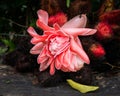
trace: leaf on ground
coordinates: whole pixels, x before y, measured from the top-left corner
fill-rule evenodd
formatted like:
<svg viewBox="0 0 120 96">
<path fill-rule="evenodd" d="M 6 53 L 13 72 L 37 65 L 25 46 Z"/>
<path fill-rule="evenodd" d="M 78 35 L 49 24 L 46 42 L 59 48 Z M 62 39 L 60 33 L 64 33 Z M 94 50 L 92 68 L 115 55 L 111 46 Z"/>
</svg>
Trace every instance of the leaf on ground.
<svg viewBox="0 0 120 96">
<path fill-rule="evenodd" d="M 68 84 L 73 88 L 81 92 L 81 93 L 85 93 L 97 90 L 98 89 L 100 88 L 97 86 L 90 86 L 81 84 L 74 81 L 70 79 L 67 79 Z"/>
</svg>

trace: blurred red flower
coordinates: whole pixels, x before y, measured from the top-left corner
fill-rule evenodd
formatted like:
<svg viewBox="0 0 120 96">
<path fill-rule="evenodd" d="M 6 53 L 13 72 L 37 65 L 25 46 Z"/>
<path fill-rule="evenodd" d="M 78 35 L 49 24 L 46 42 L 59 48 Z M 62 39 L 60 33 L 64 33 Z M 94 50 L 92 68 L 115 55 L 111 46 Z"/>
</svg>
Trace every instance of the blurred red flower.
<svg viewBox="0 0 120 96">
<path fill-rule="evenodd" d="M 96 34 L 98 38 L 98 39 L 102 40 L 103 39 L 107 39 L 111 38 L 113 34 L 111 26 L 106 22 L 99 22 L 97 26 L 96 27 L 97 30 Z"/>
<path fill-rule="evenodd" d="M 101 44 L 92 44 L 90 48 L 91 51 L 95 57 L 101 57 L 105 55 L 106 54 L 104 49 Z"/>
<path fill-rule="evenodd" d="M 50 26 L 52 26 L 56 23 L 60 25 L 58 26 L 62 26 L 66 21 L 67 23 L 67 18 L 66 14 L 65 14 L 62 12 L 58 12 L 58 13 L 54 15 L 49 17 L 48 22 L 49 27 Z"/>
</svg>

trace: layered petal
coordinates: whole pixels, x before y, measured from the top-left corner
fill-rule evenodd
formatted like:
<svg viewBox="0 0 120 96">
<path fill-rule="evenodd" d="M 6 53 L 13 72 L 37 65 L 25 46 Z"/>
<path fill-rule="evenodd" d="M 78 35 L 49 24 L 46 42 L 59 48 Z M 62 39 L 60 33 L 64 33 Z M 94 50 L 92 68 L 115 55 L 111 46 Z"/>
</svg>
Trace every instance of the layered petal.
<svg viewBox="0 0 120 96">
<path fill-rule="evenodd" d="M 82 58 L 79 58 L 79 56 L 76 56 L 77 65 L 76 63 L 75 66 L 75 70 L 80 70 L 83 66 L 84 68 L 84 61 L 80 59 Z"/>
<path fill-rule="evenodd" d="M 69 69 L 68 70 L 73 72 L 76 71 L 74 67 L 74 64 L 73 65 L 72 61 L 74 58 L 73 54 L 69 48 L 65 53 L 64 56 L 64 62 L 67 66 L 62 65 L 65 67 L 67 68 L 65 69 Z M 76 62 L 74 59 L 74 63 Z"/>
<path fill-rule="evenodd" d="M 50 74 L 53 75 L 54 75 L 55 71 L 55 68 L 54 61 L 53 61 L 50 66 Z"/>
<path fill-rule="evenodd" d="M 94 35 L 92 34 L 96 33 L 97 30 L 96 29 L 84 28 L 62 28 L 62 29 L 65 33 L 73 36 L 84 35 Z"/>
<path fill-rule="evenodd" d="M 44 25 L 44 21 L 43 23 L 39 18 L 36 23 L 36 25 L 40 28 L 45 31 L 51 31 L 52 29 L 52 28 L 45 24 Z"/>
<path fill-rule="evenodd" d="M 33 37 L 31 40 L 31 41 L 32 44 L 36 44 L 40 42 L 44 42 L 48 36 L 47 35 L 41 36 L 38 34 L 37 33 L 34 29 L 33 27 L 29 27 L 27 30 L 29 34 Z"/>
<path fill-rule="evenodd" d="M 70 46 L 72 51 L 76 53 L 79 57 L 80 58 L 86 63 L 89 64 L 90 62 L 88 57 L 84 50 L 80 47 L 79 46 L 75 41 L 74 38 L 71 38 Z"/>
<path fill-rule="evenodd" d="M 40 54 L 41 51 L 44 45 L 41 41 L 40 43 L 36 44 L 30 51 L 31 54 Z"/>
<path fill-rule="evenodd" d="M 46 62 L 48 61 L 46 61 L 42 63 L 41 62 L 39 70 L 42 71 L 46 70 L 49 66 L 50 64 Z"/>
<path fill-rule="evenodd" d="M 40 42 L 45 42 L 45 40 L 46 40 L 48 36 L 46 35 L 38 37 L 33 37 L 31 40 L 32 45 L 33 44 L 36 44 Z"/>
<path fill-rule="evenodd" d="M 59 58 L 57 57 L 55 60 L 55 67 L 58 71 L 59 70 L 61 69 L 61 65 L 62 65 Z"/>
<path fill-rule="evenodd" d="M 87 18 L 85 14 L 83 14 L 80 16 L 81 15 L 76 16 L 67 22 L 61 27 L 63 28 L 84 28 L 85 27 L 87 22 Z"/>
<path fill-rule="evenodd" d="M 48 25 L 48 13 L 46 11 L 42 10 L 38 10 L 37 12 L 39 20 L 43 23 L 43 24 Z"/>
<path fill-rule="evenodd" d="M 44 45 L 44 47 L 39 55 L 37 59 L 37 61 L 39 64 L 45 62 L 48 58 L 47 54 L 46 56 L 47 51 L 45 47 Z"/>
<path fill-rule="evenodd" d="M 27 30 L 29 34 L 33 37 L 40 37 L 36 32 L 33 27 L 29 27 Z"/>
</svg>

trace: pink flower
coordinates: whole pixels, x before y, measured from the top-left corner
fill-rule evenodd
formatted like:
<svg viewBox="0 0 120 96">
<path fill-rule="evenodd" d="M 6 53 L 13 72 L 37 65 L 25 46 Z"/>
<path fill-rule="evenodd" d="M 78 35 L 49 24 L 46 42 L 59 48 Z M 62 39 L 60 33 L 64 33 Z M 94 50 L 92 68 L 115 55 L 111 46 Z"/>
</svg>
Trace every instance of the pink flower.
<svg viewBox="0 0 120 96">
<path fill-rule="evenodd" d="M 89 59 L 87 55 L 84 51 L 81 44 L 80 40 L 78 39 L 78 35 L 91 35 L 95 33 L 96 31 L 95 29 L 83 28 L 81 27 L 85 27 L 87 19 L 86 21 L 86 15 L 82 15 L 81 19 L 79 15 L 75 17 L 66 23 L 61 27 L 56 23 L 51 27 L 48 26 L 48 14 L 47 12 L 43 10 L 39 10 L 37 13 L 38 15 L 37 26 L 41 28 L 44 32 L 44 34 L 42 35 L 38 35 L 33 28 L 34 27 L 29 27 L 27 31 L 33 38 L 31 39 L 31 43 L 35 45 L 30 51 L 31 54 L 39 54 L 38 58 L 37 59 L 38 64 L 40 64 L 40 71 L 44 71 L 46 69 L 50 66 L 50 73 L 52 76 L 55 72 L 55 69 L 64 71 L 65 72 L 75 72 L 83 67 L 84 63 L 90 64 L 88 63 L 90 63 Z"/>
</svg>

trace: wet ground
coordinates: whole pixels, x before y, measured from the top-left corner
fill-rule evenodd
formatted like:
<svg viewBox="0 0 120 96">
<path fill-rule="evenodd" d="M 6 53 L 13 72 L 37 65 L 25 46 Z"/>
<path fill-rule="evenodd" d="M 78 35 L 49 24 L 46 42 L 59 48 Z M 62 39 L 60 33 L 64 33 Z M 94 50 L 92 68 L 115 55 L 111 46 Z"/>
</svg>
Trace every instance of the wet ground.
<svg viewBox="0 0 120 96">
<path fill-rule="evenodd" d="M 66 83 L 59 86 L 46 88 L 42 88 L 38 85 L 35 85 L 35 77 L 31 74 L 24 74 L 16 73 L 13 68 L 10 67 L 5 65 L 0 64 L 0 96 L 120 96 L 120 73 L 119 71 L 116 75 L 110 76 L 106 75 L 105 77 L 102 73 L 95 76 L 95 78 L 98 80 L 94 81 L 100 86 L 100 89 L 94 92 L 90 92 L 90 93 L 83 94 L 73 89 Z"/>
</svg>

